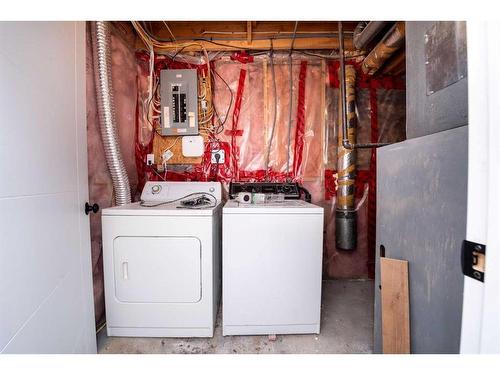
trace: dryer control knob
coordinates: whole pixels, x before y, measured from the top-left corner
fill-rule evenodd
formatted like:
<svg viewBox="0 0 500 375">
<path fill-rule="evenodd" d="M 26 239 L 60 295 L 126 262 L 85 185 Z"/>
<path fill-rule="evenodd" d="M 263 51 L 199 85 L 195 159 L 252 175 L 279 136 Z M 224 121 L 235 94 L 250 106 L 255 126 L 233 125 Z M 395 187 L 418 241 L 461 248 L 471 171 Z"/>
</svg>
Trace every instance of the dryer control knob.
<svg viewBox="0 0 500 375">
<path fill-rule="evenodd" d="M 151 189 L 153 195 L 154 194 L 158 194 L 161 190 L 161 186 L 159 185 L 153 185 Z"/>
</svg>

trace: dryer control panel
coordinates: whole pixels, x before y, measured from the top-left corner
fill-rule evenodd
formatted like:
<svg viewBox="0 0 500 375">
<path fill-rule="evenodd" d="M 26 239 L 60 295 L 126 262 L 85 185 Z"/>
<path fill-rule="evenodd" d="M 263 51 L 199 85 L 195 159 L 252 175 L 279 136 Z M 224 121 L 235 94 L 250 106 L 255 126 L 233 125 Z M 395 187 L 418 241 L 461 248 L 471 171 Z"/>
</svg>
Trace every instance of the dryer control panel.
<svg viewBox="0 0 500 375">
<path fill-rule="evenodd" d="M 222 198 L 221 182 L 191 182 L 149 181 L 146 182 L 141 195 L 141 200 L 147 202 L 164 202 L 185 197 L 190 194 L 200 193 L 201 194 L 206 193 L 212 195 L 219 203 Z"/>
<path fill-rule="evenodd" d="M 286 199 L 300 199 L 300 193 L 301 191 L 299 185 L 296 183 L 279 183 L 257 182 L 231 182 L 229 188 L 229 194 L 232 200 L 241 192 L 255 193 L 272 194 L 284 194 Z"/>
</svg>

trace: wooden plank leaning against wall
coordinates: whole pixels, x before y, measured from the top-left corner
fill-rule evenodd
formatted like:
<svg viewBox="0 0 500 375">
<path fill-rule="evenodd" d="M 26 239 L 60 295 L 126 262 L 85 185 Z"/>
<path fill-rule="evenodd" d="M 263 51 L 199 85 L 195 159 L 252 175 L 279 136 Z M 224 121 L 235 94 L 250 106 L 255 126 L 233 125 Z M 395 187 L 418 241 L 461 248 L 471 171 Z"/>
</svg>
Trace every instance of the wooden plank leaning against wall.
<svg viewBox="0 0 500 375">
<path fill-rule="evenodd" d="M 393 259 L 383 257 L 380 259 L 381 273 L 381 289 L 382 321 L 382 342 L 384 354 L 410 354 L 410 331 L 409 306 L 408 261 Z"/>
</svg>

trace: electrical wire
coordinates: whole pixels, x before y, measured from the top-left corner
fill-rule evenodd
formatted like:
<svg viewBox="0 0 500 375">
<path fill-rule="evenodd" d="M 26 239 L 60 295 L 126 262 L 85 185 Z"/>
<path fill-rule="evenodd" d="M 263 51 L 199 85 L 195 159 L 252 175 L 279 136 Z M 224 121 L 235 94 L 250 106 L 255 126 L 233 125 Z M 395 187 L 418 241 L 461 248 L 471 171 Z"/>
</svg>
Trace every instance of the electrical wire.
<svg viewBox="0 0 500 375">
<path fill-rule="evenodd" d="M 287 132 L 288 130 L 287 139 L 287 160 L 286 169 L 287 179 L 289 174 L 290 162 L 290 156 L 291 138 L 292 116 L 293 94 L 293 71 L 292 58 L 292 54 L 289 54 L 289 74 L 290 78 L 289 89 L 289 110 L 288 127 Z"/>
<path fill-rule="evenodd" d="M 161 38 L 157 37 L 139 23 L 140 22 L 133 21 L 131 22 L 144 43 L 148 46 L 152 45 L 160 49 L 174 49 L 181 48 L 177 54 L 181 52 L 184 48 L 195 45 L 199 46 L 203 50 L 204 48 L 202 44 L 193 42 L 205 42 L 238 50 L 243 50 L 250 51 L 251 48 L 240 46 L 236 46 L 224 43 L 216 42 L 211 38 L 193 38 L 188 40 L 192 42 L 182 44 L 183 43 L 172 44 L 171 40 Z M 340 55 L 332 55 L 331 53 L 328 55 L 315 53 L 304 51 L 293 51 L 301 54 L 318 57 L 326 59 L 339 59 Z M 292 50 L 294 40 L 298 38 L 296 30 L 298 21 L 296 21 L 294 37 L 292 39 Z M 265 51 L 260 51 L 255 53 L 251 53 L 252 55 L 265 54 L 269 53 L 270 49 Z M 354 54 L 348 57 L 355 57 L 364 56 L 367 54 L 364 53 Z M 278 37 L 276 36 L 268 39 L 272 40 Z"/>
<path fill-rule="evenodd" d="M 251 50 L 251 48 L 240 46 L 235 46 L 223 43 L 217 42 L 214 41 L 208 38 L 195 38 L 192 40 L 198 41 L 202 41 L 216 45 L 222 46 L 235 49 L 236 50 Z"/>
<path fill-rule="evenodd" d="M 293 48 L 297 30 L 298 25 L 298 21 L 296 21 L 295 24 L 293 36 L 289 54 L 288 56 L 289 60 L 289 74 L 290 78 L 289 89 L 289 113 L 287 135 L 287 160 L 286 169 L 287 179 L 288 179 L 290 160 L 291 135 L 292 115 L 293 93 L 293 73 L 292 56 Z"/>
<path fill-rule="evenodd" d="M 290 52 L 289 54 L 291 55 L 292 53 L 295 40 L 297 31 L 298 24 L 298 20 L 297 22 L 296 20 L 294 28 L 293 35 L 291 43 Z"/>
<path fill-rule="evenodd" d="M 213 201 L 209 207 L 208 205 L 195 207 L 193 206 L 184 206 L 181 208 L 192 209 L 200 209 L 213 208 L 217 206 L 218 202 L 217 198 L 212 194 L 211 193 L 201 192 L 195 192 L 186 195 L 182 197 L 168 201 L 165 201 L 157 203 L 152 203 L 148 204 L 146 201 L 142 200 L 140 202 L 140 206 L 143 207 L 158 207 L 164 205 L 173 203 L 178 202 L 187 198 L 194 196 L 205 196 L 207 195 L 213 198 Z"/>
<path fill-rule="evenodd" d="M 96 335 L 99 334 L 102 329 L 106 326 L 107 322 L 105 321 L 98 327 L 97 327 L 96 331 Z"/>
<path fill-rule="evenodd" d="M 178 141 L 178 140 L 182 138 L 181 136 L 177 136 L 174 141 L 170 146 L 163 150 L 163 154 L 164 153 L 169 150 L 173 148 L 176 144 Z"/>
<path fill-rule="evenodd" d="M 192 46 L 197 46 L 201 48 L 205 56 L 207 69 L 206 72 L 202 72 L 202 76 L 199 82 L 199 91 L 203 93 L 198 100 L 199 116 L 198 122 L 200 134 L 214 137 L 220 127 L 214 125 L 213 118 L 215 113 L 212 98 L 212 79 L 210 63 L 211 60 L 206 49 L 201 43 L 193 42 L 182 44 L 177 44 L 173 45 L 157 40 L 148 28 L 146 23 L 133 21 L 134 28 L 139 35 L 141 39 L 151 51 L 155 48 L 162 49 L 166 49 L 175 48 L 176 50 L 172 58 L 171 64 L 174 62 L 176 57 L 186 48 Z M 161 106 L 161 101 L 155 101 L 158 91 L 158 84 L 156 84 L 156 77 L 152 72 L 150 77 L 148 108 L 148 121 L 151 125 L 157 134 L 159 134 L 153 123 L 155 118 L 150 112 L 161 114 L 160 110 L 155 107 Z M 150 59 L 150 71 L 154 71 L 154 66 L 151 67 L 152 60 L 154 57 L 154 53 Z M 151 112 L 151 104 L 152 100 L 155 104 Z M 155 84 L 152 84 L 154 78 Z"/>
<path fill-rule="evenodd" d="M 272 127 L 266 155 L 266 171 L 265 178 L 268 182 L 269 165 L 270 153 L 276 125 L 277 115 L 277 93 L 275 73 L 275 69 L 273 60 L 273 50 L 271 49 L 270 58 L 271 71 L 273 86 L 274 106 L 273 123 Z M 271 48 L 273 43 L 271 38 Z"/>
<path fill-rule="evenodd" d="M 205 42 L 238 50 L 250 50 L 250 48 L 242 47 L 236 47 L 232 45 L 216 42 L 210 38 L 195 38 L 187 43 L 179 43 L 165 21 L 163 23 L 176 43 L 172 45 L 172 41 L 156 37 L 146 23 L 133 21 L 132 23 L 136 31 L 150 52 L 150 65 L 149 94 L 147 104 L 147 120 L 157 134 L 162 135 L 155 125 L 161 114 L 160 110 L 161 102 L 158 95 L 159 79 L 154 72 L 154 48 L 161 49 L 176 49 L 171 57 L 170 66 L 185 49 L 192 46 L 199 46 L 205 56 L 207 68 L 207 76 L 200 79 L 200 93 L 198 106 L 200 110 L 199 127 L 201 134 L 207 134 L 211 142 L 218 139 L 215 137 L 223 132 L 234 99 L 234 95 L 228 83 L 210 65 L 211 59 L 203 44 L 198 42 Z M 223 81 L 231 95 L 230 103 L 222 121 L 212 101 L 212 83 L 213 79 L 211 73 Z M 266 155 L 266 181 L 269 176 L 269 159 L 274 136 L 277 118 L 277 94 L 274 59 L 273 36 L 270 40 L 271 45 L 270 54 L 271 72 L 273 81 L 274 103 L 274 111 L 272 127 Z M 296 21 L 294 28 L 289 54 L 290 84 L 290 103 L 288 125 L 287 160 L 287 174 L 289 173 L 290 165 L 291 129 L 292 125 L 291 121 L 293 97 L 293 61 L 292 56 L 294 43 L 297 36 L 298 21 Z M 340 57 L 331 54 L 325 55 L 303 51 L 296 51 L 301 54 L 318 57 L 324 59 L 337 59 Z M 255 56 L 268 52 L 255 52 L 250 54 Z M 177 138 L 171 146 L 165 151 L 173 147 L 177 141 Z M 359 54 L 352 57 L 365 55 Z"/>
<path fill-rule="evenodd" d="M 153 39 L 154 40 L 159 44 L 159 48 L 175 48 L 175 46 L 167 46 L 161 44 L 163 43 L 171 43 L 172 41 L 167 39 L 161 38 L 154 35 L 151 31 L 146 28 L 142 27 L 142 25 L 139 25 L 141 28 L 144 34 L 146 34 L 149 39 Z M 212 38 L 193 38 L 188 40 L 193 41 L 201 41 L 209 43 L 226 47 L 233 48 L 236 50 L 249 50 L 250 48 L 235 46 L 227 44 L 216 42 L 212 40 L 210 39 Z M 134 25 L 134 20 L 133 23 Z"/>
<path fill-rule="evenodd" d="M 162 21 L 165 26 L 171 35 L 173 40 L 173 41 L 177 42 L 177 40 L 174 35 L 172 31 L 168 25 L 166 21 Z"/>
<path fill-rule="evenodd" d="M 150 169 L 159 177 L 164 181 L 166 181 L 166 177 L 159 174 L 156 170 L 152 165 L 149 165 Z M 166 174 L 166 168 L 165 170 L 165 176 Z"/>
<path fill-rule="evenodd" d="M 340 54 L 338 55 L 327 55 L 315 53 L 304 51 L 300 50 L 302 51 L 294 51 L 296 52 L 304 55 L 318 57 L 324 59 L 339 60 L 340 58 Z M 367 55 L 364 53 L 357 53 L 359 54 L 354 54 L 349 56 L 349 58 L 353 58 Z"/>
<path fill-rule="evenodd" d="M 236 50 L 249 50 L 250 48 L 239 46 L 234 46 L 227 44 L 215 42 L 209 38 L 191 38 L 188 42 L 181 45 L 173 44 L 171 40 L 160 38 L 151 33 L 147 28 L 142 25 L 141 22 L 131 21 L 136 31 L 146 45 L 152 44 L 155 47 L 162 49 L 174 49 L 178 48 L 182 46 L 186 47 L 190 46 L 197 45 L 204 50 L 204 46 L 200 43 L 192 43 L 195 42 L 205 42 L 226 47 L 232 48 Z"/>
<path fill-rule="evenodd" d="M 154 34 L 151 28 L 144 22 L 142 23 L 146 32 L 153 38 L 160 42 L 168 43 L 177 42 L 183 42 L 195 40 L 205 41 L 211 43 L 215 41 L 245 41 L 247 40 L 246 36 L 237 37 L 234 35 L 246 35 L 247 32 L 204 31 L 200 34 L 205 35 L 209 34 L 212 35 L 229 35 L 229 37 L 191 37 L 175 38 L 175 37 L 165 21 L 162 21 L 171 35 L 175 39 L 167 38 L 162 38 Z M 295 33 L 297 38 L 319 38 L 317 37 L 326 38 L 338 38 L 338 32 L 324 31 L 319 31 L 305 32 L 307 31 L 297 32 L 296 30 L 292 32 L 271 31 L 265 32 L 253 31 L 254 36 L 253 39 L 256 40 L 283 39 L 288 39 L 290 34 Z M 241 49 L 241 47 L 236 47 L 228 44 L 224 46 Z M 353 32 L 344 32 L 344 34 L 353 34 Z"/>
<path fill-rule="evenodd" d="M 230 94 L 230 102 L 224 117 L 224 119 L 220 124 L 221 127 L 222 125 L 222 130 L 216 134 L 220 134 L 223 130 L 224 126 L 228 118 L 230 110 L 232 106 L 234 98 L 234 94 L 229 85 L 219 73 L 214 69 L 212 69 L 214 75 L 218 77 L 224 84 L 227 88 Z M 215 110 L 215 105 L 214 108 Z"/>
</svg>

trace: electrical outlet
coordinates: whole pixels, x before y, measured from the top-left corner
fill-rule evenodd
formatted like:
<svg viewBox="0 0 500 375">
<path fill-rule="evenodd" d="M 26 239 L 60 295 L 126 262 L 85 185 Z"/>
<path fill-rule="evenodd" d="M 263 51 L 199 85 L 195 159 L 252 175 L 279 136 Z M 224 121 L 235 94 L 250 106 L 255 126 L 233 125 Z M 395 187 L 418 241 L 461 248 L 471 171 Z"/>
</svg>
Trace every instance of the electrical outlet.
<svg viewBox="0 0 500 375">
<path fill-rule="evenodd" d="M 146 164 L 150 166 L 154 164 L 154 154 L 147 154 L 146 163 Z"/>
<path fill-rule="evenodd" d="M 224 164 L 225 156 L 225 151 L 221 149 L 219 150 L 213 150 L 211 156 L 211 163 L 214 164 Z M 219 155 L 218 160 L 217 159 L 216 155 Z"/>
</svg>

